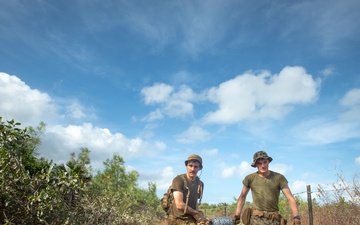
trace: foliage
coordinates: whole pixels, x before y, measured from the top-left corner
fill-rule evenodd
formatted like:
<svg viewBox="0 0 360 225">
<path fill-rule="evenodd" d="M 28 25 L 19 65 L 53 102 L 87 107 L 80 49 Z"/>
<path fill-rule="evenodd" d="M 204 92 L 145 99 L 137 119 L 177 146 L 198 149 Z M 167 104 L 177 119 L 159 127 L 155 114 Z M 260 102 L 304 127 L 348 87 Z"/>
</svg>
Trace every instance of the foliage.
<svg viewBox="0 0 360 225">
<path fill-rule="evenodd" d="M 41 141 L 40 137 L 47 125 L 41 122 L 38 127 L 18 128 L 20 124 L 12 120 L 4 122 L 0 116 L 0 224 L 125 224 L 129 225 L 146 224 L 163 224 L 164 213 L 159 203 L 159 199 L 156 194 L 156 183 L 149 183 L 147 189 L 140 188 L 137 182 L 139 175 L 137 171 L 126 172 L 124 159 L 116 153 L 112 159 L 107 159 L 104 163 L 104 170 L 93 173 L 90 160 L 90 150 L 86 148 L 81 148 L 77 159 L 74 152 L 70 156 L 69 161 L 64 164 L 58 165 L 43 158 L 38 158 L 37 149 Z M 313 222 L 320 225 L 351 224 L 360 224 L 360 183 L 357 175 L 352 182 L 347 182 L 341 173 L 337 173 L 338 182 L 332 185 L 333 190 L 329 191 L 319 185 L 317 192 L 318 200 L 314 199 L 312 203 Z M 236 208 L 236 198 L 232 204 L 223 203 L 213 204 L 201 203 L 200 208 L 209 218 L 232 216 Z M 309 214 L 308 203 L 295 195 L 303 225 L 309 224 Z M 292 215 L 286 198 L 281 194 L 279 204 L 279 212 L 292 223 Z M 244 208 L 251 207 L 251 202 L 246 202 Z"/>
<path fill-rule="evenodd" d="M 69 178 L 66 171 L 57 172 L 56 166 L 42 158 L 38 159 L 36 156 L 36 149 L 41 140 L 37 135 L 45 128 L 45 124 L 41 123 L 37 129 L 29 128 L 21 129 L 17 127 L 21 124 L 14 122 L 14 120 L 3 122 L 0 116 L 0 173 L 1 179 L 0 184 L 1 188 L 0 201 L 0 223 L 5 224 L 46 224 L 50 221 L 56 221 L 62 223 L 77 215 L 75 208 L 71 199 L 68 199 L 69 193 L 77 193 L 83 190 L 76 177 Z"/>
<path fill-rule="evenodd" d="M 58 165 L 41 158 L 37 158 L 36 150 L 41 142 L 40 137 L 46 125 L 42 123 L 35 129 L 31 127 L 23 129 L 17 128 L 20 124 L 13 120 L 4 122 L 0 116 L 0 186 L 1 190 L 0 197 L 0 224 L 130 224 L 159 224 L 162 214 L 158 205 L 159 200 L 156 195 L 156 186 L 153 182 L 148 184 L 148 189 L 143 189 L 137 186 L 138 173 L 134 171 L 126 173 L 123 157 L 116 155 L 111 159 L 104 162 L 105 169 L 101 173 L 99 170 L 93 178 L 89 154 L 90 150 L 86 148 L 82 148 L 80 153 L 76 159 L 75 153 L 71 154 L 69 161 L 64 164 Z"/>
<path fill-rule="evenodd" d="M 150 183 L 147 190 L 139 188 L 136 183 L 138 176 L 138 172 L 134 171 L 127 173 L 124 165 L 124 161 L 122 157 L 116 154 L 115 154 L 111 160 L 107 159 L 104 163 L 105 168 L 103 172 L 99 172 L 95 175 L 89 188 L 90 189 L 87 201 L 89 202 L 90 207 L 87 208 L 88 214 L 88 223 L 93 224 L 157 224 L 153 221 L 159 221 L 158 217 L 161 216 L 157 212 L 159 199 L 156 195 L 156 185 Z"/>
</svg>

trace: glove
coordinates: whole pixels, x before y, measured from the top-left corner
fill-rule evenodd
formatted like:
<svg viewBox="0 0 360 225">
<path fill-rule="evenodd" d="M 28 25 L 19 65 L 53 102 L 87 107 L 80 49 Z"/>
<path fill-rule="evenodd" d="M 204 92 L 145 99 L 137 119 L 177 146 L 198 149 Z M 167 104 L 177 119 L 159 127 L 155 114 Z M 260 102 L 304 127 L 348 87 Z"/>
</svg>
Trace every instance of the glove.
<svg viewBox="0 0 360 225">
<path fill-rule="evenodd" d="M 198 224 L 202 222 L 206 222 L 207 219 L 206 218 L 202 211 L 199 211 L 197 214 L 193 215 L 193 216 Z"/>
<path fill-rule="evenodd" d="M 234 224 L 239 224 L 240 222 L 240 216 L 239 215 L 235 215 L 234 214 L 233 219 Z"/>
</svg>

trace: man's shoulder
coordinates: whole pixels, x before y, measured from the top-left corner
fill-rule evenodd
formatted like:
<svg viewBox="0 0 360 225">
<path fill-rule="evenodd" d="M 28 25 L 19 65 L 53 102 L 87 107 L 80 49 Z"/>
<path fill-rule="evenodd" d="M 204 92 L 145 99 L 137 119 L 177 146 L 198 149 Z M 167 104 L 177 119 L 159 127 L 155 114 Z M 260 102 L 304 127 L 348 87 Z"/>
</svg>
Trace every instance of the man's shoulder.
<svg viewBox="0 0 360 225">
<path fill-rule="evenodd" d="M 180 174 L 176 176 L 173 180 L 174 181 L 184 181 L 186 178 L 186 174 Z"/>
<path fill-rule="evenodd" d="M 282 177 L 280 178 L 285 177 L 284 175 L 278 172 L 277 172 L 270 170 L 270 174 L 272 174 L 272 176 L 277 177 Z"/>
<path fill-rule="evenodd" d="M 244 178 L 247 179 L 251 179 L 258 176 L 258 173 L 256 172 L 254 172 L 249 174 Z"/>
</svg>

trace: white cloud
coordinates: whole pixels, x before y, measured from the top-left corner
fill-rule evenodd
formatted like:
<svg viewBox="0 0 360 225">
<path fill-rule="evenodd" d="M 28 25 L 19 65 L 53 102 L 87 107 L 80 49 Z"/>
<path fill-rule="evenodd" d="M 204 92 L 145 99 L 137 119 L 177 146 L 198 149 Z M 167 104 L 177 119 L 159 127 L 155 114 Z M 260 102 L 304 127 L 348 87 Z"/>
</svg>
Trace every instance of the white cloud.
<svg viewBox="0 0 360 225">
<path fill-rule="evenodd" d="M 292 130 L 292 134 L 303 142 L 303 144 L 313 144 L 317 145 L 333 143 L 344 141 L 353 138 L 359 138 L 358 126 L 356 124 L 349 122 L 345 123 L 334 120 L 329 120 L 321 118 L 319 119 L 313 119 L 297 124 Z"/>
<path fill-rule="evenodd" d="M 40 121 L 44 121 L 55 118 L 57 117 L 56 112 L 56 108 L 51 97 L 47 94 L 35 89 L 32 89 L 17 77 L 4 73 L 0 73 L 0 105 L 1 113 L 4 118 L 8 120 L 13 119 L 21 123 L 26 126 L 36 126 Z"/>
<path fill-rule="evenodd" d="M 356 158 L 355 161 L 356 165 L 360 166 L 360 156 Z"/>
<path fill-rule="evenodd" d="M 166 145 L 161 142 L 156 142 L 150 143 L 138 138 L 129 139 L 120 133 L 112 133 L 106 128 L 95 127 L 89 123 L 85 123 L 81 126 L 71 125 L 64 127 L 57 125 L 58 126 L 49 127 L 46 131 L 39 152 L 47 158 L 60 162 L 68 161 L 70 153 L 75 152 L 79 152 L 80 147 L 87 147 L 91 151 L 90 155 L 91 159 L 97 159 L 94 161 L 95 167 L 101 167 L 102 162 L 109 158 L 112 158 L 115 153 L 120 155 L 125 158 L 129 157 L 146 156 L 151 156 L 165 149 Z"/>
<path fill-rule="evenodd" d="M 307 185 L 310 185 L 303 181 L 297 180 L 290 184 L 289 185 L 290 189 L 294 196 L 298 196 L 302 198 L 302 199 L 306 199 L 307 198 L 307 194 L 306 189 L 307 191 Z M 317 186 L 315 185 L 313 185 L 313 188 Z M 316 196 L 311 196 L 314 197 Z"/>
<path fill-rule="evenodd" d="M 207 131 L 200 127 L 195 125 L 188 127 L 190 128 L 178 136 L 177 141 L 183 143 L 191 143 L 195 141 L 204 141 L 208 140 L 211 134 Z"/>
<path fill-rule="evenodd" d="M 236 167 L 228 167 L 230 168 L 226 168 L 222 170 L 221 176 L 225 178 L 227 178 L 233 176 L 234 173 L 236 169 Z"/>
<path fill-rule="evenodd" d="M 84 111 L 84 107 L 76 100 L 75 99 L 67 108 L 67 112 L 70 116 L 71 117 L 75 119 L 82 119 L 87 117 L 87 115 Z"/>
<path fill-rule="evenodd" d="M 348 92 L 345 95 L 340 101 L 340 105 L 344 106 L 349 108 L 349 110 L 344 113 L 340 116 L 340 119 L 347 121 L 351 121 L 353 122 L 355 121 L 360 122 L 360 116 L 359 118 L 360 112 L 360 89 L 353 89 Z"/>
<path fill-rule="evenodd" d="M 142 119 L 148 121 L 152 121 L 158 119 L 162 119 L 164 115 L 172 118 L 177 117 L 182 117 L 186 115 L 191 115 L 193 111 L 193 105 L 191 102 L 197 100 L 197 96 L 192 90 L 192 89 L 184 85 L 180 86 L 176 91 L 174 87 L 163 83 L 158 83 L 150 87 L 146 87 L 142 89 L 141 93 L 143 96 L 146 104 L 158 104 L 159 108 L 155 109 L 155 111 L 151 112 L 146 116 Z"/>
<path fill-rule="evenodd" d="M 334 67 L 332 66 L 328 66 L 322 70 L 321 73 L 324 77 L 328 77 L 336 73 L 337 73 Z"/>
<path fill-rule="evenodd" d="M 339 101 L 339 105 L 348 108 L 348 110 L 341 114 L 340 114 L 338 118 L 316 118 L 300 123 L 294 127 L 292 131 L 294 135 L 307 144 L 326 144 L 344 141 L 354 138 L 360 138 L 360 119 L 358 115 L 360 115 L 360 89 L 352 89 L 346 93 L 344 97 Z"/>
<path fill-rule="evenodd" d="M 204 155 L 213 156 L 218 154 L 219 150 L 215 148 L 214 149 L 206 150 L 202 151 Z"/>
<path fill-rule="evenodd" d="M 156 182 L 157 190 L 164 191 L 168 189 L 174 177 L 176 176 L 174 171 L 172 167 L 168 166 L 164 168 L 165 169 L 150 171 L 141 171 L 143 170 L 138 171 L 139 173 L 139 185 L 144 188 L 148 186 L 148 182 Z"/>
<path fill-rule="evenodd" d="M 219 109 L 217 111 L 207 113 L 204 118 L 207 123 L 236 123 L 245 120 L 249 120 L 267 118 L 279 119 L 288 113 L 294 105 L 301 104 L 306 104 L 313 103 L 317 98 L 319 83 L 314 80 L 311 75 L 307 74 L 304 68 L 300 67 L 286 67 L 277 75 L 272 75 L 268 72 L 263 72 L 259 74 L 254 74 L 250 72 L 240 75 L 235 78 L 222 83 L 217 87 L 211 88 L 208 92 L 208 97 L 210 101 L 218 105 Z"/>
<path fill-rule="evenodd" d="M 288 166 L 284 164 L 272 164 L 271 166 L 271 170 L 282 174 L 285 175 L 287 172 L 292 170 L 292 167 L 290 166 Z"/>
<path fill-rule="evenodd" d="M 146 87 L 141 90 L 141 94 L 145 97 L 144 98 L 146 104 L 163 103 L 167 101 L 168 101 L 169 98 L 174 89 L 172 86 L 164 84 L 165 83 L 157 83 L 159 84 L 154 84 L 154 85 L 150 87 Z"/>
<path fill-rule="evenodd" d="M 254 169 L 251 166 L 248 162 L 243 161 L 240 165 L 236 166 L 229 167 L 225 166 L 222 170 L 221 173 L 221 177 L 225 178 L 229 178 L 235 176 L 244 178 L 243 177 L 253 172 Z"/>
<path fill-rule="evenodd" d="M 71 153 L 79 153 L 81 147 L 86 147 L 91 151 L 90 155 L 94 168 L 102 168 L 102 164 L 107 158 L 112 158 L 115 153 L 119 154 L 124 157 L 151 156 L 166 149 L 165 143 L 156 141 L 150 143 L 138 137 L 132 138 L 128 138 L 120 133 L 113 133 L 108 129 L 94 126 L 90 123 L 85 123 L 81 125 L 70 125 L 66 126 L 58 125 L 52 125 L 57 120 L 63 118 L 71 118 L 80 119 L 94 117 L 86 112 L 90 110 L 85 107 L 76 99 L 70 102 L 65 100 L 64 106 L 56 105 L 52 98 L 47 94 L 35 89 L 32 89 L 17 77 L 9 75 L 5 73 L 0 73 L 0 103 L 1 115 L 6 119 L 13 119 L 26 125 L 37 126 L 40 120 L 48 124 L 43 134 L 41 146 L 39 148 L 39 153 L 46 158 L 51 159 L 58 163 L 64 162 L 68 161 Z M 65 108 L 66 115 L 59 115 L 55 110 L 59 108 Z"/>
<path fill-rule="evenodd" d="M 142 121 L 147 121 L 149 122 L 159 120 L 164 118 L 164 116 L 160 109 L 157 109 L 151 112 L 146 116 L 142 118 Z"/>
</svg>

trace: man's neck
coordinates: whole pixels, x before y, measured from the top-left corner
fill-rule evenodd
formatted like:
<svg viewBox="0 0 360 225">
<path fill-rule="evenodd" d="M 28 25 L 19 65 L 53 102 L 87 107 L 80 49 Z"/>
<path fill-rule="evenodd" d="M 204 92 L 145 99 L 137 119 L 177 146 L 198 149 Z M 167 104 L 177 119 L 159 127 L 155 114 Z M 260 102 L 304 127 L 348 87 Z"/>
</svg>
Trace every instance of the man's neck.
<svg viewBox="0 0 360 225">
<path fill-rule="evenodd" d="M 258 175 L 261 177 L 266 177 L 270 174 L 270 170 L 265 171 L 267 172 L 261 173 L 258 171 Z"/>
<path fill-rule="evenodd" d="M 196 177 L 195 175 L 195 177 L 191 177 L 186 174 L 188 180 L 193 181 L 195 181 Z"/>
</svg>

